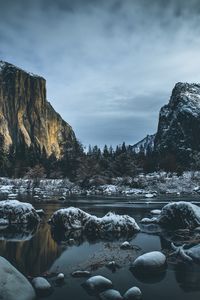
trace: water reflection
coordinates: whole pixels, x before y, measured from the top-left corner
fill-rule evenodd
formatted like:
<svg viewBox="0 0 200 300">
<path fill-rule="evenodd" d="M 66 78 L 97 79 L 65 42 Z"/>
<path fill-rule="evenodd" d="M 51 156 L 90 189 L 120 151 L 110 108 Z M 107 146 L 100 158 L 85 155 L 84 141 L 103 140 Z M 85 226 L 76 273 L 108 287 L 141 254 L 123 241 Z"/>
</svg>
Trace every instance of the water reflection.
<svg viewBox="0 0 200 300">
<path fill-rule="evenodd" d="M 49 228 L 45 224 L 41 224 L 39 229 L 34 237 L 29 231 L 29 239 L 24 239 L 24 232 L 17 233 L 15 232 L 4 231 L 3 239 L 0 242 L 0 255 L 6 258 L 22 272 L 25 274 L 33 276 L 38 275 L 46 271 L 57 257 L 62 251 L 54 240 L 52 240 L 51 235 Z M 20 236 L 22 238 L 20 241 Z"/>
<path fill-rule="evenodd" d="M 26 241 L 31 239 L 34 236 L 38 229 L 39 225 L 36 225 L 28 226 L 25 224 L 17 224 L 13 225 L 5 226 L 0 226 L 0 240 L 6 240 L 7 242 L 11 241 L 16 242 Z"/>
<path fill-rule="evenodd" d="M 60 244 L 65 241 L 65 244 L 72 245 L 80 245 L 86 241 L 90 242 L 91 243 L 95 243 L 99 241 L 112 242 L 116 240 L 120 240 L 124 241 L 125 240 L 132 240 L 135 235 L 136 237 L 136 233 L 130 232 L 125 233 L 115 232 L 105 232 L 107 231 L 95 233 L 88 232 L 81 230 L 71 230 L 66 231 L 60 230 L 56 230 L 55 228 L 51 228 L 51 230 L 52 238 L 59 244 Z"/>
<path fill-rule="evenodd" d="M 88 300 L 89 296 L 84 290 L 81 285 L 86 279 L 77 279 L 71 277 L 71 272 L 78 270 L 88 270 L 92 272 L 92 275 L 102 275 L 112 280 L 114 287 L 123 294 L 129 288 L 134 285 L 138 285 L 142 290 L 145 300 L 153 300 L 157 299 L 168 300 L 169 298 L 187 300 L 198 300 L 200 296 L 200 266 L 194 264 L 190 265 L 184 264 L 180 264 L 176 258 L 171 260 L 168 255 L 172 252 L 171 247 L 171 241 L 180 242 L 186 241 L 190 238 L 191 232 L 185 235 L 180 232 L 168 232 L 155 226 L 146 228 L 142 227 L 142 232 L 132 236 L 115 236 L 111 235 L 93 236 L 88 236 L 80 231 L 69 232 L 65 233 L 61 232 L 52 232 L 50 226 L 43 222 L 35 231 L 17 230 L 4 229 L 0 230 L 0 255 L 4 256 L 20 270 L 25 274 L 34 276 L 39 275 L 45 272 L 62 272 L 66 275 L 65 284 L 61 287 L 55 287 L 52 295 L 48 297 L 48 300 L 62 300 L 67 299 Z M 107 202 L 103 199 L 97 203 L 91 201 L 78 201 L 68 204 L 79 207 L 87 212 L 101 217 L 109 211 L 113 211 L 119 214 L 128 214 L 136 219 L 137 223 L 150 212 L 152 206 L 142 206 L 126 205 L 122 202 Z M 164 251 L 168 257 L 168 269 L 164 272 L 160 273 L 155 276 L 147 276 L 130 272 L 130 267 L 135 258 L 141 254 L 155 250 Z M 62 206 L 58 204 L 44 204 L 38 203 L 36 209 L 44 208 L 46 214 L 45 221 L 47 221 L 54 211 Z M 140 247 L 140 251 L 132 250 L 121 250 L 119 245 L 126 240 L 129 240 L 129 242 Z M 106 267 L 109 261 L 113 261 L 114 259 L 120 268 L 114 273 Z M 156 208 L 162 208 L 158 205 L 154 204 Z"/>
<path fill-rule="evenodd" d="M 160 282 L 165 279 L 166 274 L 166 270 L 165 270 L 161 272 L 145 272 L 147 273 L 137 271 L 134 269 L 130 267 L 130 271 L 138 281 L 143 283 L 150 284 L 154 284 Z"/>
<path fill-rule="evenodd" d="M 186 292 L 196 291 L 200 291 L 200 267 L 199 265 L 183 263 L 179 263 L 174 266 L 175 276 L 177 282 L 181 289 L 182 289 Z"/>
</svg>

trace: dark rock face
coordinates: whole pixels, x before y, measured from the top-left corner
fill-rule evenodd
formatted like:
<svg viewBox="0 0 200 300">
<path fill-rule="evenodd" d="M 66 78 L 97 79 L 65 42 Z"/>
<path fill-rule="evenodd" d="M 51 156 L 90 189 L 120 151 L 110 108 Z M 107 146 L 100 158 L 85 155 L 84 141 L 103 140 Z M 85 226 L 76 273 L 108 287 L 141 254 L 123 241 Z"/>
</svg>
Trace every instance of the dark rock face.
<svg viewBox="0 0 200 300">
<path fill-rule="evenodd" d="M 199 84 L 177 83 L 174 88 L 170 99 L 169 103 L 161 108 L 160 113 L 159 119 L 158 130 L 155 137 L 154 147 L 154 151 L 162 156 L 162 155 L 167 153 L 176 155 L 179 159 L 186 162 L 186 158 L 189 158 L 191 154 L 195 151 L 200 151 L 200 86 Z"/>
<path fill-rule="evenodd" d="M 46 99 L 46 82 L 44 78 L 28 73 L 8 63 L 0 61 L 0 134 L 2 134 L 4 138 L 4 144 L 7 149 L 12 145 L 15 149 L 21 146 L 31 146 L 41 152 L 45 150 L 47 156 L 53 154 L 58 158 L 62 157 L 62 152 L 66 144 L 70 145 L 76 138 L 72 129 L 52 107 L 50 103 Z"/>
</svg>

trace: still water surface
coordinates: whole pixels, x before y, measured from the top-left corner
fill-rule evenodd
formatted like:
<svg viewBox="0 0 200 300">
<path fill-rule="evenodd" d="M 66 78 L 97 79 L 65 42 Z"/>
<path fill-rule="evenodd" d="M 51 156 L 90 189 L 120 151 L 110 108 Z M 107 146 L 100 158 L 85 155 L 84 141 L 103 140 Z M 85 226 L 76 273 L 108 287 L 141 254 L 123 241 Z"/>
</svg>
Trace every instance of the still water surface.
<svg viewBox="0 0 200 300">
<path fill-rule="evenodd" d="M 143 300 L 149 300 L 158 299 L 167 300 L 171 299 L 194 300 L 200 299 L 200 265 L 194 264 L 190 265 L 179 263 L 169 259 L 167 271 L 156 278 L 137 278 L 131 273 L 130 268 L 132 262 L 137 256 L 149 251 L 160 250 L 169 253 L 169 237 L 162 233 L 150 234 L 146 232 L 141 232 L 128 239 L 130 243 L 138 247 L 133 250 L 121 250 L 120 246 L 127 238 L 88 241 L 83 237 L 77 236 L 75 244 L 71 244 L 67 241 L 61 241 L 55 237 L 53 238 L 47 221 L 54 211 L 64 206 L 63 204 L 34 204 L 37 209 L 43 208 L 46 214 L 45 217 L 37 230 L 31 234 L 23 233 L 24 234 L 8 232 L 0 234 L 0 255 L 6 258 L 28 277 L 50 274 L 61 272 L 65 273 L 65 283 L 61 286 L 56 286 L 54 278 L 50 276 L 49 279 L 54 287 L 53 294 L 46 299 L 57 300 L 73 299 L 80 300 L 96 299 L 91 296 L 83 289 L 82 284 L 85 280 L 84 278 L 73 278 L 70 273 L 76 270 L 88 270 L 92 272 L 92 275 L 102 275 L 112 280 L 115 289 L 119 290 L 123 296 L 126 290 L 133 286 L 138 286 L 143 293 Z M 144 217 L 149 216 L 150 210 L 157 208 L 160 209 L 164 205 L 163 200 L 153 204 L 151 202 L 147 204 L 142 202 L 138 204 L 129 203 L 125 200 L 115 199 L 80 199 L 72 201 L 65 206 L 76 206 L 92 214 L 99 216 L 103 216 L 109 211 L 113 211 L 120 214 L 128 214 L 133 217 L 138 222 Z M 114 259 L 120 267 L 114 272 L 107 268 L 105 264 Z"/>
</svg>

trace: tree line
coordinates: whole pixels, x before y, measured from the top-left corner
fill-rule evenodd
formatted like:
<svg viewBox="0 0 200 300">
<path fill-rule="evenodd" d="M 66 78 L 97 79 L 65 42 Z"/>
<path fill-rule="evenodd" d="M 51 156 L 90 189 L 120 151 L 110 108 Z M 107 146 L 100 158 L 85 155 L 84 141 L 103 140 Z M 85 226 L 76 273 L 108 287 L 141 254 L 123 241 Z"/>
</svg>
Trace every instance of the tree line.
<svg viewBox="0 0 200 300">
<path fill-rule="evenodd" d="M 4 147 L 4 138 L 0 134 L 0 176 L 5 176 L 17 178 L 25 177 L 26 178 L 68 178 L 73 181 L 77 182 L 84 187 L 92 185 L 97 185 L 111 182 L 111 179 L 117 177 L 133 177 L 138 174 L 144 172 L 148 173 L 154 171 L 162 170 L 181 173 L 189 167 L 182 164 L 175 154 L 169 153 L 162 155 L 155 153 L 149 148 L 145 149 L 141 146 L 140 150 L 136 153 L 134 149 L 131 145 L 126 145 L 125 142 L 115 147 L 105 145 L 102 149 L 96 145 L 88 147 L 87 152 L 81 143 L 77 140 L 70 144 L 66 144 L 64 152 L 62 154 L 62 159 L 57 159 L 53 154 L 48 158 L 46 154 L 45 149 L 41 150 L 31 146 L 28 147 L 23 144 L 16 149 L 12 145 L 8 151 Z M 200 169 L 200 154 L 196 152 L 191 159 L 190 167 L 194 169 Z"/>
</svg>

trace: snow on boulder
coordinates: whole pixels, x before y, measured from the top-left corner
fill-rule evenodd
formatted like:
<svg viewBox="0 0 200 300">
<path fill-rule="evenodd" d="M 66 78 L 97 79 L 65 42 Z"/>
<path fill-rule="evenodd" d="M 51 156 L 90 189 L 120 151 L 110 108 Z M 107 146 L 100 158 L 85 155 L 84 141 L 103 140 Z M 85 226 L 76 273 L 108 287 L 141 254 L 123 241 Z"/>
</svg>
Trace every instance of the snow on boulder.
<svg viewBox="0 0 200 300">
<path fill-rule="evenodd" d="M 172 226 L 176 228 L 194 228 L 200 225 L 200 208 L 197 206 L 193 204 L 188 202 L 181 201 L 179 202 L 170 203 L 163 207 L 163 208 L 159 217 L 158 216 L 158 221 L 160 224 Z"/>
<path fill-rule="evenodd" d="M 109 289 L 105 291 L 100 293 L 99 296 L 100 300 L 123 300 L 123 299 L 120 293 L 119 292 L 119 291 L 113 289 Z"/>
<path fill-rule="evenodd" d="M 5 259 L 2 257 L 0 257 L 0 299 L 3 300 L 14 300 L 18 299 L 23 300 L 30 300 L 35 299 L 35 293 L 33 288 L 27 279 L 13 266 Z"/>
<path fill-rule="evenodd" d="M 196 205 L 189 202 L 181 201 L 177 202 L 173 202 L 166 205 L 162 208 L 160 215 L 151 219 L 147 218 L 142 219 L 140 223 L 156 223 L 161 225 L 165 227 L 172 227 L 176 229 L 182 228 L 194 228 L 200 226 L 200 208 Z"/>
<path fill-rule="evenodd" d="M 194 228 L 199 226 L 200 224 L 200 208 L 197 206 L 193 204 L 188 202 L 180 201 L 181 202 L 176 202 L 170 203 L 164 206 L 162 210 L 160 215 L 158 217 L 157 222 L 162 225 L 165 226 L 169 226 L 175 228 Z"/>
<path fill-rule="evenodd" d="M 38 296 L 46 296 L 50 294 L 51 294 L 52 290 L 52 288 L 50 284 L 45 278 L 41 277 L 37 277 L 32 280 L 32 284 L 35 289 Z"/>
<path fill-rule="evenodd" d="M 132 267 L 134 270 L 141 272 L 148 272 L 148 271 L 152 272 L 156 271 L 155 272 L 164 270 L 166 267 L 166 256 L 162 253 L 158 251 L 154 251 L 142 255 L 137 258 L 136 259 L 133 264 Z"/>
<path fill-rule="evenodd" d="M 129 289 L 128 289 L 124 295 L 124 300 L 138 300 L 142 299 L 142 294 L 141 290 L 137 287 L 133 287 Z"/>
<path fill-rule="evenodd" d="M 83 286 L 90 294 L 94 294 L 105 291 L 105 290 L 110 289 L 113 287 L 112 282 L 108 279 L 100 275 L 98 275 L 96 276 L 90 277 L 83 285 Z"/>
<path fill-rule="evenodd" d="M 0 201 L 0 224 L 4 223 L 5 224 L 32 224 L 30 225 L 37 224 L 40 220 L 40 218 L 36 211 L 30 203 L 27 203 L 21 202 L 17 200 L 6 200 L 4 201 Z"/>
<path fill-rule="evenodd" d="M 109 233 L 134 233 L 139 231 L 140 229 L 139 227 L 133 218 L 127 215 L 118 215 L 114 213 L 110 212 L 103 217 L 102 218 L 91 215 L 85 212 L 78 208 L 70 207 L 69 208 L 61 209 L 54 213 L 49 221 L 50 225 L 55 229 L 60 229 L 68 230 L 81 229 L 88 238 L 92 234 L 96 234 L 100 236 Z"/>
<path fill-rule="evenodd" d="M 138 232 L 140 229 L 135 220 L 131 217 L 127 215 L 118 215 L 114 213 L 110 212 L 105 215 L 105 216 L 101 218 L 93 217 L 89 219 L 88 220 L 85 225 L 85 229 L 84 227 L 85 232 L 100 233 L 107 232 L 105 233 L 112 232 L 120 232 L 118 233 L 127 232 Z"/>
<path fill-rule="evenodd" d="M 54 213 L 49 221 L 49 222 L 52 226 L 56 228 L 60 228 L 66 230 L 82 229 L 88 219 L 91 218 L 91 215 L 78 208 L 73 207 L 70 207 L 66 208 L 60 209 Z"/>
</svg>

